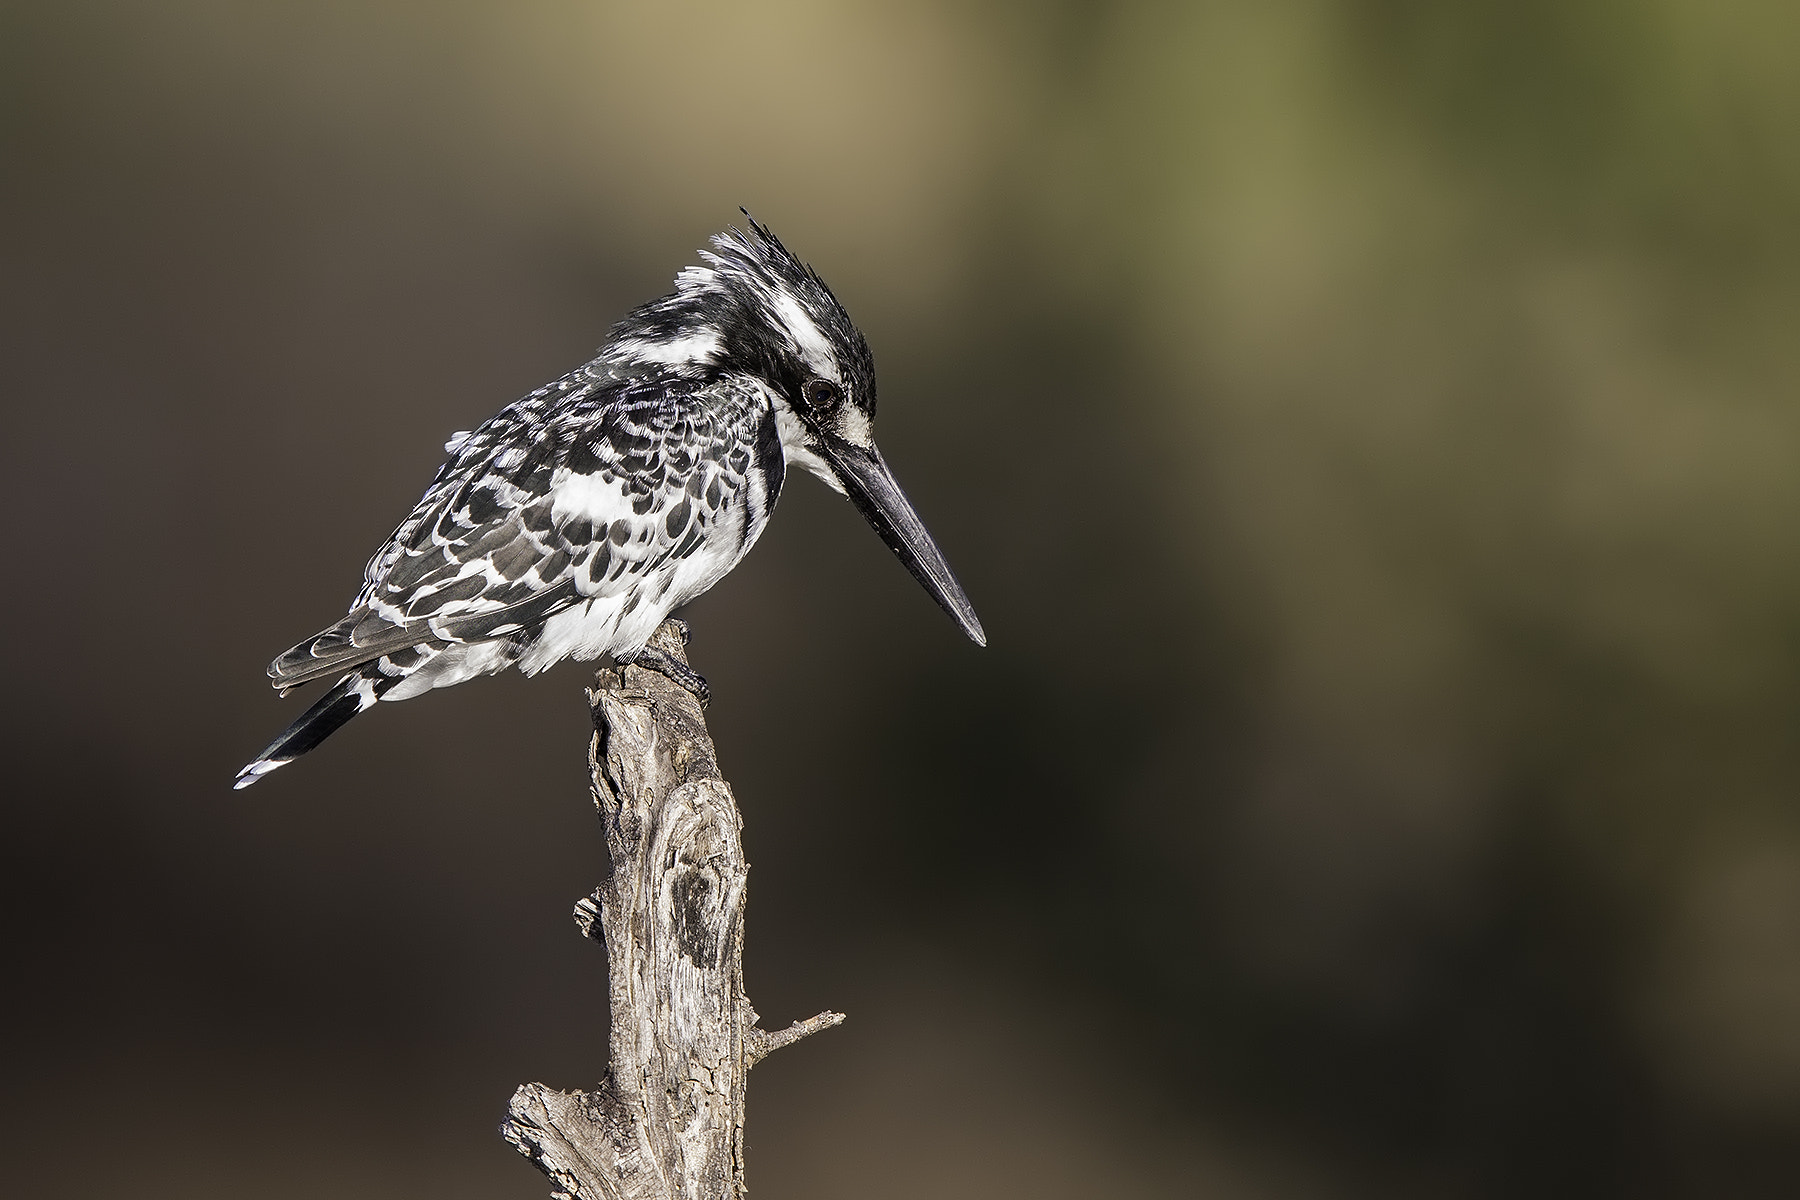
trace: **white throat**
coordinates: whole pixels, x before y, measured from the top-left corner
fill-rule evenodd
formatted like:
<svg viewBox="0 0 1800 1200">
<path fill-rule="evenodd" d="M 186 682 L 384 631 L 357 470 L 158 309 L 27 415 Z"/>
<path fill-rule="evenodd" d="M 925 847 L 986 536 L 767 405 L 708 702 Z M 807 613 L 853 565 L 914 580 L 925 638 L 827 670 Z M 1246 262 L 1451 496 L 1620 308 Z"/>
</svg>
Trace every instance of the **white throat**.
<svg viewBox="0 0 1800 1200">
<path fill-rule="evenodd" d="M 785 399 L 772 392 L 772 402 L 777 421 L 778 434 L 786 462 L 790 467 L 799 466 L 816 476 L 838 493 L 845 494 L 844 487 L 830 467 L 809 445 L 811 433 Z"/>
</svg>

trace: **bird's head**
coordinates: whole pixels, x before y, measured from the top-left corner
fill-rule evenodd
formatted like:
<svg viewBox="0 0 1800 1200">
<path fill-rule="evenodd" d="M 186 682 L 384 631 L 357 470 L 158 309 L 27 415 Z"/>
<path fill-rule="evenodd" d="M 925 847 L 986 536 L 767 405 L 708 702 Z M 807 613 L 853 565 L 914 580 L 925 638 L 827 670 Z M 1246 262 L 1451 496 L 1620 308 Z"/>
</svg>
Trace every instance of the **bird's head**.
<svg viewBox="0 0 1800 1200">
<path fill-rule="evenodd" d="M 675 293 L 635 312 L 615 330 L 605 354 L 617 370 L 655 370 L 702 380 L 745 373 L 765 383 L 774 403 L 779 436 L 787 463 L 804 468 L 850 499 L 882 540 L 971 639 L 984 646 L 986 637 L 970 601 L 875 445 L 876 380 L 868 343 L 822 279 L 784 247 L 772 232 L 746 213 L 749 233 L 732 228 L 712 239 L 713 250 L 701 252 L 703 263 L 680 272 Z"/>
</svg>

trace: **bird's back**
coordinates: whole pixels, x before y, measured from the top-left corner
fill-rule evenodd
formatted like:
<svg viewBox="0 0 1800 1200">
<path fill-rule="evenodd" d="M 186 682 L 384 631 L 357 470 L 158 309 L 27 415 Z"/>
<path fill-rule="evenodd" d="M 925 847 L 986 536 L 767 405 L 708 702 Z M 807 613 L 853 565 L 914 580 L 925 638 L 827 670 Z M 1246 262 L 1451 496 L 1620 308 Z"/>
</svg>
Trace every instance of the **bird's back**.
<svg viewBox="0 0 1800 1200">
<path fill-rule="evenodd" d="M 283 688 L 381 659 L 396 677 L 392 699 L 516 664 L 533 673 L 565 657 L 589 658 L 639 649 L 666 612 L 706 590 L 734 566 L 759 534 L 782 483 L 783 463 L 768 399 L 759 383 L 747 377 L 722 377 L 709 382 L 662 376 L 617 377 L 599 359 L 501 410 L 480 428 L 452 439 L 447 460 L 419 502 L 367 565 L 363 586 L 345 619 L 275 659 L 269 674 Z"/>
</svg>

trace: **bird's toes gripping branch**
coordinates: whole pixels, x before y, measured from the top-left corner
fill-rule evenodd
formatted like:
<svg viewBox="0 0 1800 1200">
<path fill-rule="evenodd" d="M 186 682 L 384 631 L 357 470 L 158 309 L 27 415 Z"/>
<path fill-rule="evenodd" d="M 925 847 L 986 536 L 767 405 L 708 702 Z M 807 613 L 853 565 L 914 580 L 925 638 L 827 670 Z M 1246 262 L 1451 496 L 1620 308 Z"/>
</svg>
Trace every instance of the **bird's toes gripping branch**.
<svg viewBox="0 0 1800 1200">
<path fill-rule="evenodd" d="M 620 657 L 616 658 L 620 666 L 633 665 L 659 673 L 694 695 L 703 709 L 710 703 L 710 687 L 705 678 L 686 664 L 663 651 L 652 647 L 644 647 L 628 658 Z M 686 624 L 680 622 L 678 630 L 685 644 L 688 634 Z"/>
</svg>

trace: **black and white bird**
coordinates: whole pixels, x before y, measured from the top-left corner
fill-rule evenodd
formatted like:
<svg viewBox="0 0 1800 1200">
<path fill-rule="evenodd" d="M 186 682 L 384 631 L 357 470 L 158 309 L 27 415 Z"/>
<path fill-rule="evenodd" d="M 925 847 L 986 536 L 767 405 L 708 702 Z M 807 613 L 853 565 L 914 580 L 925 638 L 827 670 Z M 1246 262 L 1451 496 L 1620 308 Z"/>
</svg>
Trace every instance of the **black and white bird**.
<svg viewBox="0 0 1800 1200">
<path fill-rule="evenodd" d="M 746 234 L 732 227 L 677 278 L 675 293 L 638 308 L 616 325 L 594 359 L 446 443 L 448 458 L 415 508 L 371 559 L 346 617 L 276 658 L 267 670 L 277 690 L 331 678 L 333 686 L 236 777 L 242 789 L 309 750 L 378 700 L 397 701 L 514 666 L 532 675 L 565 658 L 646 662 L 703 691 L 700 678 L 645 646 L 667 614 L 709 590 L 743 559 L 765 527 L 791 467 L 802 467 L 848 498 L 924 587 L 978 645 L 986 639 L 970 602 L 873 443 L 876 385 L 869 347 L 827 285 L 753 218 Z"/>
</svg>

